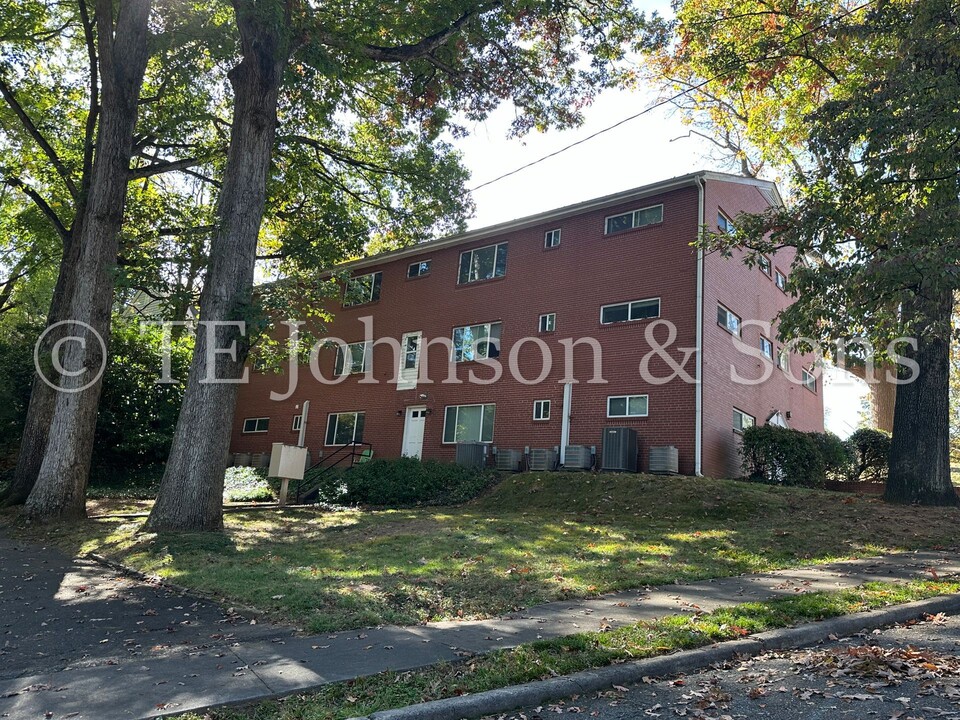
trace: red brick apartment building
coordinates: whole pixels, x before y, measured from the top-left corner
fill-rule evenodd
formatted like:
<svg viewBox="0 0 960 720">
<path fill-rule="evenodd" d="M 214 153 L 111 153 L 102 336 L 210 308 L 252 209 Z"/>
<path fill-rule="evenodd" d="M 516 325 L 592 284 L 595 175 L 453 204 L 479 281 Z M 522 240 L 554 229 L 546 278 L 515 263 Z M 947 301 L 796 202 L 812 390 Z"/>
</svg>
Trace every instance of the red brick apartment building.
<svg viewBox="0 0 960 720">
<path fill-rule="evenodd" d="M 628 425 L 639 434 L 639 469 L 647 470 L 650 447 L 676 446 L 681 474 L 739 476 L 738 435 L 744 425 L 770 422 L 808 431 L 823 430 L 823 401 L 819 375 L 801 356 L 783 351 L 773 328 L 767 333 L 747 321 L 769 321 L 792 301 L 783 289 L 794 254 L 784 249 L 751 269 L 736 252 L 732 258 L 700 253 L 692 246 L 702 225 L 721 231 L 742 212 L 756 212 L 781 201 L 774 183 L 703 171 L 571 206 L 344 264 L 352 278 L 326 334 L 351 345 L 321 349 L 315 366 L 325 378 L 343 378 L 338 384 L 322 384 L 302 365 L 296 391 L 284 401 L 270 400 L 271 392 L 287 394 L 289 376 L 251 372 L 250 383 L 241 386 L 232 439 L 233 453 L 268 453 L 273 442 L 297 444 L 303 401 L 310 400 L 305 440 L 314 460 L 356 440 L 370 443 L 377 457 L 415 456 L 453 461 L 458 442 L 484 442 L 501 450 L 558 449 L 562 459 L 568 446 L 595 446 L 600 456 L 604 428 Z M 404 351 L 365 343 L 365 322 L 373 324 L 373 338 L 396 338 Z M 595 349 L 586 341 L 571 346 L 572 365 L 564 355 L 573 340 L 590 337 L 601 350 L 601 378 L 595 376 Z M 770 377 L 759 385 L 733 382 L 733 370 L 742 378 Z M 497 377 L 493 362 L 503 365 L 497 382 L 470 382 L 470 374 L 482 381 Z M 513 376 L 507 367 L 511 358 L 525 380 Z M 733 346 L 737 337 L 752 354 Z"/>
</svg>

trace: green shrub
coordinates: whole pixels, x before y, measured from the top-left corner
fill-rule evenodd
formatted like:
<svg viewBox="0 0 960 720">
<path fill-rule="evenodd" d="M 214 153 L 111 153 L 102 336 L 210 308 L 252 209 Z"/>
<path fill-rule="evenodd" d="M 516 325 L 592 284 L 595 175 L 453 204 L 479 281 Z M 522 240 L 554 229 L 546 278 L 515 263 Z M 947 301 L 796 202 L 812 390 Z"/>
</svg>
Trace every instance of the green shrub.
<svg viewBox="0 0 960 720">
<path fill-rule="evenodd" d="M 421 461 L 414 458 L 377 459 L 358 465 L 347 471 L 324 474 L 319 495 L 320 500 L 333 504 L 362 505 L 385 507 L 406 507 L 424 505 L 445 505 L 462 503 L 477 496 L 493 482 L 493 475 L 488 472 L 431 460 Z"/>
<path fill-rule="evenodd" d="M 826 466 L 817 440 L 808 433 L 770 425 L 749 427 L 744 431 L 741 449 L 743 470 L 750 480 L 766 483 L 810 487 L 820 487 L 826 480 Z"/>
<path fill-rule="evenodd" d="M 829 432 L 807 433 L 818 447 L 824 466 L 825 479 L 832 481 L 844 481 L 848 479 L 852 468 L 854 459 L 850 446 L 833 433 Z"/>
<path fill-rule="evenodd" d="M 245 467 L 231 467 L 226 470 L 224 482 L 224 500 L 228 502 L 269 502 L 277 499 L 273 488 L 266 478 L 267 470 L 263 468 Z"/>
<path fill-rule="evenodd" d="M 888 458 L 890 446 L 890 436 L 883 431 L 867 428 L 863 428 L 854 432 L 847 442 L 852 458 L 849 480 L 853 482 L 863 481 L 870 482 L 886 482 L 888 474 Z"/>
</svg>

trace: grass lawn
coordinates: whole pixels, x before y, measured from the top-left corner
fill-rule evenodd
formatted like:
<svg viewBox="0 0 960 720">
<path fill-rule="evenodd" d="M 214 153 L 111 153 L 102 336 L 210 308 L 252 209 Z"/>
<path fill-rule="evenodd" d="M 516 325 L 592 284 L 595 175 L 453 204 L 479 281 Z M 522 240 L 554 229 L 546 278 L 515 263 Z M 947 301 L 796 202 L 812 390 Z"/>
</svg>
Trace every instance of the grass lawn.
<svg viewBox="0 0 960 720">
<path fill-rule="evenodd" d="M 97 551 L 123 563 L 238 604 L 250 605 L 314 632 L 386 623 L 411 624 L 430 620 L 484 617 L 549 600 L 593 595 L 614 590 L 758 571 L 900 549 L 957 545 L 958 509 L 890 506 L 874 498 L 722 480 L 566 473 L 511 475 L 483 497 L 459 507 L 388 511 L 288 509 L 227 514 L 225 534 L 169 536 L 137 535 L 142 520 L 112 519 L 43 528 L 18 527 L 13 531 L 75 551 Z M 0 520 L 9 523 L 14 516 L 7 512 Z"/>
<path fill-rule="evenodd" d="M 182 720 L 338 720 L 421 702 L 488 690 L 597 667 L 705 645 L 771 629 L 960 591 L 959 582 L 943 580 L 892 584 L 872 583 L 850 590 L 815 593 L 761 603 L 750 603 L 695 616 L 674 616 L 602 633 L 586 633 L 525 645 L 456 664 L 444 664 L 417 671 L 384 673 L 328 686 L 315 693 L 207 713 L 203 717 L 193 714 L 181 716 Z"/>
</svg>

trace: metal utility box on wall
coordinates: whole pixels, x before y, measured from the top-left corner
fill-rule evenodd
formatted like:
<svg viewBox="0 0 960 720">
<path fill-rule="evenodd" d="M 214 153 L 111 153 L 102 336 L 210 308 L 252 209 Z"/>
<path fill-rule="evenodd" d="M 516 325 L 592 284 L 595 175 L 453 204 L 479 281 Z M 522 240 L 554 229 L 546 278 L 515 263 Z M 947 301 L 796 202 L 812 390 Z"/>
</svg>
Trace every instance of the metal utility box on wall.
<svg viewBox="0 0 960 720">
<path fill-rule="evenodd" d="M 521 468 L 521 463 L 523 459 L 523 453 L 518 450 L 509 450 L 499 449 L 496 454 L 496 466 L 497 470 L 511 472 L 519 472 Z"/>
<path fill-rule="evenodd" d="M 679 470 L 678 449 L 673 446 L 650 447 L 649 466 L 649 472 L 655 474 L 678 474 Z"/>
<path fill-rule="evenodd" d="M 273 443 L 268 474 L 272 477 L 299 480 L 303 479 L 308 460 L 308 450 L 304 447 L 293 446 L 280 443 Z"/>
<path fill-rule="evenodd" d="M 476 442 L 459 442 L 456 447 L 456 464 L 467 467 L 478 468 L 482 468 L 486 466 L 487 448 L 487 444 Z"/>
<path fill-rule="evenodd" d="M 626 427 L 608 427 L 603 430 L 602 451 L 602 469 L 606 470 L 630 472 L 637 472 L 638 468 L 637 456 L 638 452 L 638 437 L 635 429 Z"/>
</svg>

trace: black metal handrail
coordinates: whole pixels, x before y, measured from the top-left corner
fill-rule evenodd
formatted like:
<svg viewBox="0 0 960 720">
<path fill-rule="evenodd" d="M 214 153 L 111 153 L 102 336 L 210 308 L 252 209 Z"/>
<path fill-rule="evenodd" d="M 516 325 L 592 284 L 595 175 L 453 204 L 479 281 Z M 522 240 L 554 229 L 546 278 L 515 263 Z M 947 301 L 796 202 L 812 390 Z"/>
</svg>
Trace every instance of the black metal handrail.
<svg viewBox="0 0 960 720">
<path fill-rule="evenodd" d="M 348 469 L 356 464 L 359 458 L 363 457 L 366 450 L 372 451 L 372 444 L 365 442 L 354 442 L 343 445 L 330 454 L 322 458 L 304 472 L 304 478 L 297 483 L 295 492 L 296 502 L 299 504 L 304 486 L 309 483 L 311 485 L 318 485 L 320 481 L 327 473 L 349 461 Z M 311 472 L 319 468 L 323 468 L 316 475 L 310 476 Z M 357 448 L 363 448 L 358 453 Z"/>
</svg>

